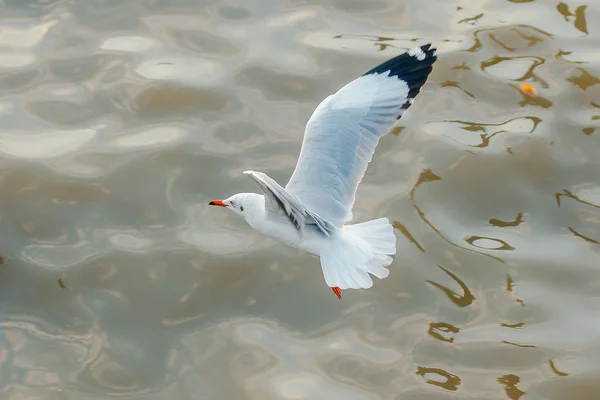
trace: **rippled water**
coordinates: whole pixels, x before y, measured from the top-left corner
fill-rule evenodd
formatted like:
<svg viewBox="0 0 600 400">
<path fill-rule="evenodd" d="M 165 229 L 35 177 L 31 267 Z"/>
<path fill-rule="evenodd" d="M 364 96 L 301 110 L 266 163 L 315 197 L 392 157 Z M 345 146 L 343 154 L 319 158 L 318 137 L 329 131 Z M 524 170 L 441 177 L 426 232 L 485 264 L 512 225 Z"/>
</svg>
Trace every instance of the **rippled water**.
<svg viewBox="0 0 600 400">
<path fill-rule="evenodd" d="M 597 2 L 394 0 L 249 1 L 132 0 L 5 0 L 0 3 L 0 317 L 0 399 L 447 399 L 600 399 L 600 237 L 600 6 Z M 359 191 L 354 215 L 358 222 L 387 215 L 397 228 L 398 251 L 390 277 L 366 291 L 346 291 L 339 302 L 324 282 L 317 261 L 262 237 L 230 213 L 206 206 L 209 200 L 256 189 L 242 170 L 262 170 L 285 184 L 295 164 L 305 123 L 318 102 L 354 77 L 408 47 L 432 41 L 440 54 L 428 84 L 397 130 L 383 138 Z M 533 83 L 538 94 L 523 94 L 519 82 Z"/>
</svg>

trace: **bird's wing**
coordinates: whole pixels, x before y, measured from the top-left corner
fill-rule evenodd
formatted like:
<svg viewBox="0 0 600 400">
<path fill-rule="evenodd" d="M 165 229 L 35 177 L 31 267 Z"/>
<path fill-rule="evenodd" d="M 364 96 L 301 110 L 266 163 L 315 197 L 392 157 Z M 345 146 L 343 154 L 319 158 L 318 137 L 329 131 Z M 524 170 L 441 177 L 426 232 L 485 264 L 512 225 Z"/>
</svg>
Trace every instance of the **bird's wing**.
<svg viewBox="0 0 600 400">
<path fill-rule="evenodd" d="M 287 192 L 294 195 L 305 206 L 338 227 L 351 219 L 356 190 L 367 168 L 380 138 L 387 133 L 410 106 L 426 81 L 436 59 L 435 50 L 428 45 L 416 47 L 378 66 L 344 86 L 336 93 L 326 98 L 316 109 L 307 124 L 301 151 L 295 170 L 286 187 Z"/>
<path fill-rule="evenodd" d="M 274 180 L 264 173 L 252 171 L 244 171 L 244 174 L 248 175 L 257 185 L 265 197 L 265 205 L 268 211 L 273 212 L 280 212 L 287 216 L 297 229 L 301 232 L 305 225 L 316 225 L 324 234 L 328 236 L 337 229 L 336 227 L 313 212 L 307 209 L 296 197 L 289 193 Z"/>
</svg>

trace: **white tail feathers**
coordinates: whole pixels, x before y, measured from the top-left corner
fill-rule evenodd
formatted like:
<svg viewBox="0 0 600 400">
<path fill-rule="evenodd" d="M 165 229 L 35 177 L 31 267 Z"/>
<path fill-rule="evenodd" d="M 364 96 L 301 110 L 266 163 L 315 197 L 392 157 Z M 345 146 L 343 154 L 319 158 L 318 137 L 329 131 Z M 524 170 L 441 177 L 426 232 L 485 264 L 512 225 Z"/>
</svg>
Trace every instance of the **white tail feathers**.
<svg viewBox="0 0 600 400">
<path fill-rule="evenodd" d="M 387 218 L 381 218 L 363 223 L 352 225 L 347 225 L 336 235 L 330 248 L 320 254 L 320 259 L 325 280 L 328 286 L 343 289 L 350 289 L 369 288 L 374 284 L 369 274 L 371 274 L 382 280 L 389 275 L 388 267 L 393 261 L 392 256 L 396 251 L 396 239 L 392 226 Z"/>
</svg>

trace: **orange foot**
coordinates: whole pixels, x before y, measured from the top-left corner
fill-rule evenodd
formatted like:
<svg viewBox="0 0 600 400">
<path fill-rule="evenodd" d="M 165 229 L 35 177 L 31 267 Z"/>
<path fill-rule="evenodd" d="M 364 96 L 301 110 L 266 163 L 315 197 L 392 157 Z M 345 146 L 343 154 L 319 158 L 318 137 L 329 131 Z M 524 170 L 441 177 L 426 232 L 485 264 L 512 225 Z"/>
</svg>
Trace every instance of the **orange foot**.
<svg viewBox="0 0 600 400">
<path fill-rule="evenodd" d="M 338 298 L 339 299 L 341 299 L 342 295 L 341 290 L 339 287 L 332 287 L 332 289 L 335 294 Z"/>
</svg>

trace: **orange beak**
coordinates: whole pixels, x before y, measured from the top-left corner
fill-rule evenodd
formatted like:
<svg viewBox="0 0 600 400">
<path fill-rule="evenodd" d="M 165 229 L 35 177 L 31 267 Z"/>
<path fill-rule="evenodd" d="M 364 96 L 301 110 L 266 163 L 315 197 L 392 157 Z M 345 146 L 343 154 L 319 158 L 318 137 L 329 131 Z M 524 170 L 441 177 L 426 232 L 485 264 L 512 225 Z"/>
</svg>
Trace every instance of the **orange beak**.
<svg viewBox="0 0 600 400">
<path fill-rule="evenodd" d="M 228 206 L 221 200 L 214 200 L 210 202 L 209 201 L 209 205 L 215 206 L 226 207 Z"/>
</svg>

